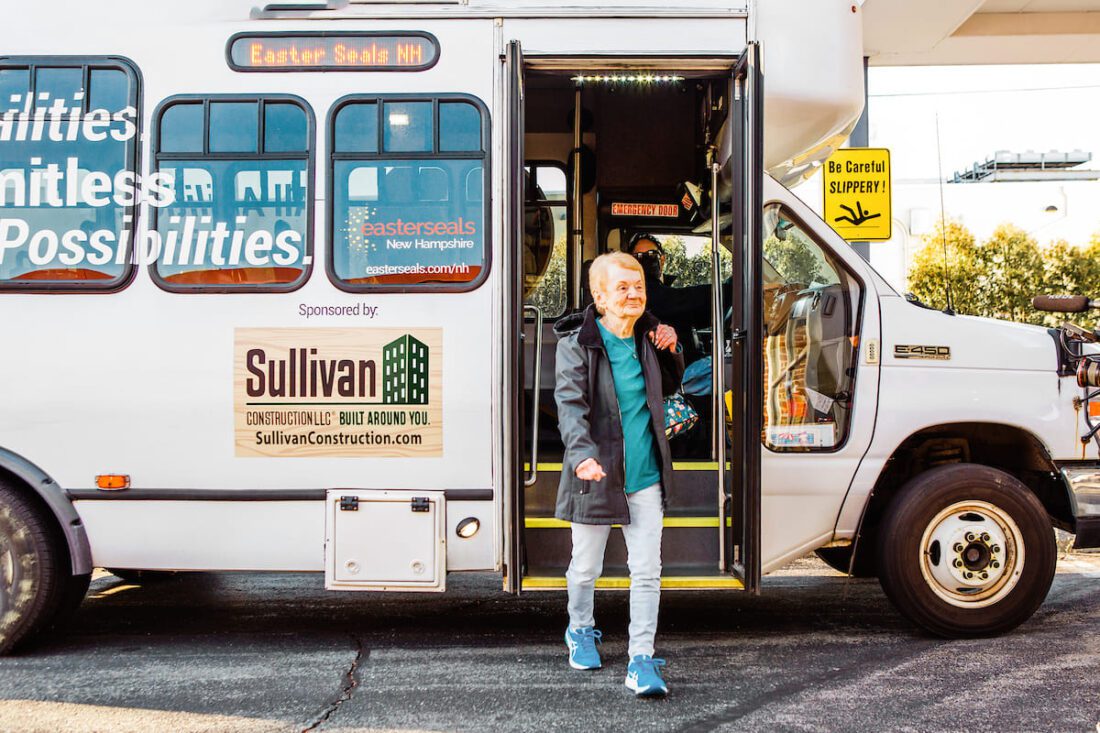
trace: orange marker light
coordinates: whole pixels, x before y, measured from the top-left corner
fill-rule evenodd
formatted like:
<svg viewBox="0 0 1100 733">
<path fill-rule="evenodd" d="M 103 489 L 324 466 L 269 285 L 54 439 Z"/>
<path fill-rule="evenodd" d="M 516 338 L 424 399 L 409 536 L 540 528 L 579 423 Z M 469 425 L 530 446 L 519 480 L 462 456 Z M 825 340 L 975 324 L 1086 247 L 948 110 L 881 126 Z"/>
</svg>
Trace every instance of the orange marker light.
<svg viewBox="0 0 1100 733">
<path fill-rule="evenodd" d="M 96 484 L 99 489 L 104 490 L 121 490 L 128 489 L 131 483 L 129 475 L 114 474 L 96 475 Z"/>
</svg>

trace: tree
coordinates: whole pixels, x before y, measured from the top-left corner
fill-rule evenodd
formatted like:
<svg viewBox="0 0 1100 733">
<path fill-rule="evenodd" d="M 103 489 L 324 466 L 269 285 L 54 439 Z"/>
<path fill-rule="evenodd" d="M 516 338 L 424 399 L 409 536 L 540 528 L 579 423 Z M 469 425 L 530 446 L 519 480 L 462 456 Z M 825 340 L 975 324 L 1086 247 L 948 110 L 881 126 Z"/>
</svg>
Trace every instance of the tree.
<svg viewBox="0 0 1100 733">
<path fill-rule="evenodd" d="M 662 239 L 662 244 L 666 257 L 664 272 L 670 275 L 675 275 L 675 287 L 682 287 L 701 284 L 711 283 L 711 248 L 709 244 L 702 246 L 695 255 L 690 257 L 687 254 L 686 244 L 682 237 L 676 236 L 667 236 Z M 723 248 L 723 254 L 727 254 Z"/>
<path fill-rule="evenodd" d="M 924 247 L 915 256 L 908 275 L 910 289 L 924 304 L 941 309 L 946 306 L 946 283 L 950 283 L 955 308 L 958 313 L 1051 326 L 1057 325 L 1066 319 L 1062 315 L 1038 312 L 1031 305 L 1032 298 L 1039 294 L 1090 294 L 1100 280 L 1100 234 L 1094 236 L 1087 247 L 1076 247 L 1064 241 L 1056 241 L 1044 249 L 1024 230 L 1009 224 L 999 226 L 986 241 L 978 244 L 971 233 L 959 222 L 950 221 L 924 238 Z M 1096 326 L 1098 318 L 1091 314 L 1082 314 L 1073 319 L 1083 325 Z M 948 264 L 945 274 L 945 248 Z"/>
<path fill-rule="evenodd" d="M 949 221 L 938 225 L 934 231 L 922 238 L 924 246 L 915 256 L 908 274 L 909 289 L 920 301 L 931 307 L 942 310 L 947 307 L 947 286 L 950 285 L 954 307 L 958 312 L 975 314 L 980 310 L 979 297 L 981 275 L 976 243 L 972 234 L 958 221 Z M 945 269 L 945 258 L 948 264 Z"/>
<path fill-rule="evenodd" d="M 1082 248 L 1074 246 L 1064 240 L 1056 240 L 1044 251 L 1044 281 L 1041 289 L 1044 294 L 1092 295 L 1100 282 L 1100 235 L 1094 234 L 1088 246 Z M 1074 322 L 1093 328 L 1100 324 L 1100 319 L 1091 311 L 1087 313 L 1074 315 Z M 1048 313 L 1044 315 L 1044 323 L 1049 326 L 1056 326 L 1066 319 L 1066 314 Z"/>
<path fill-rule="evenodd" d="M 1043 315 L 1031 307 L 1031 298 L 1042 293 L 1045 276 L 1043 258 L 1036 240 L 1023 230 L 1010 224 L 1003 224 L 997 228 L 980 249 L 982 263 L 985 271 L 983 294 L 985 301 L 984 314 L 999 319 L 1039 324 L 1043 322 Z"/>
<path fill-rule="evenodd" d="M 788 229 L 784 238 L 780 239 L 773 234 L 763 244 L 763 253 L 765 258 L 783 278 L 788 283 L 800 283 L 808 285 L 817 281 L 821 275 L 822 261 L 817 254 L 818 250 L 803 239 L 800 233 Z"/>
<path fill-rule="evenodd" d="M 555 243 L 547 267 L 541 278 L 529 273 L 525 275 L 526 292 L 526 303 L 538 307 L 546 318 L 555 318 L 564 312 L 567 299 L 567 275 L 566 238 L 562 234 Z"/>
</svg>

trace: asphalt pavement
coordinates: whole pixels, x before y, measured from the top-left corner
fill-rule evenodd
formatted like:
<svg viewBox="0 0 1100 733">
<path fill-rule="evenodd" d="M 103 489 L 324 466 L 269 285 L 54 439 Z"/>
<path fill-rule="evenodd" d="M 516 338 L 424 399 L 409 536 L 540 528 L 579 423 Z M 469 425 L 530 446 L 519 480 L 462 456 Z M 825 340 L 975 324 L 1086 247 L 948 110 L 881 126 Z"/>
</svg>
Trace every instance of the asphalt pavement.
<svg viewBox="0 0 1100 733">
<path fill-rule="evenodd" d="M 638 701 L 624 686 L 627 612 L 626 594 L 606 592 L 597 597 L 597 619 L 604 632 L 604 670 L 578 673 L 567 666 L 562 639 L 565 595 L 559 592 L 507 597 L 495 575 L 451 575 L 446 595 L 325 593 L 320 576 L 305 574 L 188 574 L 132 585 L 99 570 L 88 598 L 65 633 L 0 663 L 0 731 L 74 731 L 465 731 L 922 731 L 1100 731 L 1100 555 L 1064 556 L 1049 597 L 1029 623 L 1012 633 L 995 639 L 944 641 L 922 634 L 896 613 L 874 580 L 850 580 L 809 559 L 768 578 L 761 597 L 720 591 L 665 593 L 662 602 L 658 654 L 667 658 L 671 695 L 665 700 Z"/>
</svg>

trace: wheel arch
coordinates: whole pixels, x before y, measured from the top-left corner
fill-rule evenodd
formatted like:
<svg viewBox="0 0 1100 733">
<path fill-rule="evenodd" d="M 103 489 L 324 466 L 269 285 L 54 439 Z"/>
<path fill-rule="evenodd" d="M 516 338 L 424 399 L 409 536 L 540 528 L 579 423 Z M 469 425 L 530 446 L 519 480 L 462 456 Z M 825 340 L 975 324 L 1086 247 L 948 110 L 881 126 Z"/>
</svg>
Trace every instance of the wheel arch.
<svg viewBox="0 0 1100 733">
<path fill-rule="evenodd" d="M 1034 493 L 1045 508 L 1054 527 L 1074 532 L 1074 520 L 1068 488 L 1048 450 L 1041 440 L 1028 430 L 1015 425 L 989 422 L 954 422 L 927 426 L 911 434 L 896 447 L 885 463 L 865 504 L 854 542 L 854 553 L 874 552 L 878 529 L 887 507 L 903 486 L 912 478 L 933 467 L 955 463 L 973 463 L 999 469 L 1016 477 Z"/>
<path fill-rule="evenodd" d="M 65 541 L 68 549 L 73 575 L 84 575 L 92 572 L 92 559 L 90 545 L 84 525 L 74 506 L 59 484 L 36 464 L 9 450 L 0 447 L 0 480 L 5 480 L 15 489 L 22 490 L 29 499 L 37 504 L 46 516 L 53 517 L 59 538 Z"/>
</svg>

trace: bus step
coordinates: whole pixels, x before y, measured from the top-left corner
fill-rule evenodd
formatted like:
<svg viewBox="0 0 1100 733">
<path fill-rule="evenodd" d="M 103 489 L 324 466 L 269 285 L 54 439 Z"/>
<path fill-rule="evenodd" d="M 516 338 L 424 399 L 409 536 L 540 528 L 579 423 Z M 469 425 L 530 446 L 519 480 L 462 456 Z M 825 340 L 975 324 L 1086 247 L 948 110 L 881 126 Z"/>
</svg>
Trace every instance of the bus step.
<svg viewBox="0 0 1100 733">
<path fill-rule="evenodd" d="M 743 584 L 739 579 L 723 575 L 703 575 L 685 576 L 661 576 L 661 588 L 671 590 L 743 589 Z M 533 575 L 522 577 L 522 590 L 531 591 L 566 590 L 566 580 L 563 575 Z M 629 590 L 631 579 L 627 576 L 603 576 L 596 581 L 596 589 L 601 590 Z"/>
<path fill-rule="evenodd" d="M 713 462 L 674 462 L 674 488 L 669 497 L 669 512 L 683 514 L 705 514 L 715 511 L 717 500 L 717 464 Z M 550 464 L 540 463 L 538 476 L 534 485 L 526 488 L 524 494 L 524 505 L 527 515 L 552 515 L 555 509 L 561 469 L 561 464 Z"/>
<path fill-rule="evenodd" d="M 680 575 L 690 569 L 705 569 L 703 574 L 709 574 L 712 568 L 716 568 L 719 555 L 718 517 L 666 517 L 662 541 L 662 565 Z M 563 573 L 571 558 L 572 541 L 569 523 L 551 518 L 527 518 L 524 539 L 527 567 L 551 568 L 557 573 Z M 605 555 L 605 568 L 622 567 L 625 573 L 627 555 L 624 537 L 621 531 L 613 530 L 608 539 Z"/>
</svg>

